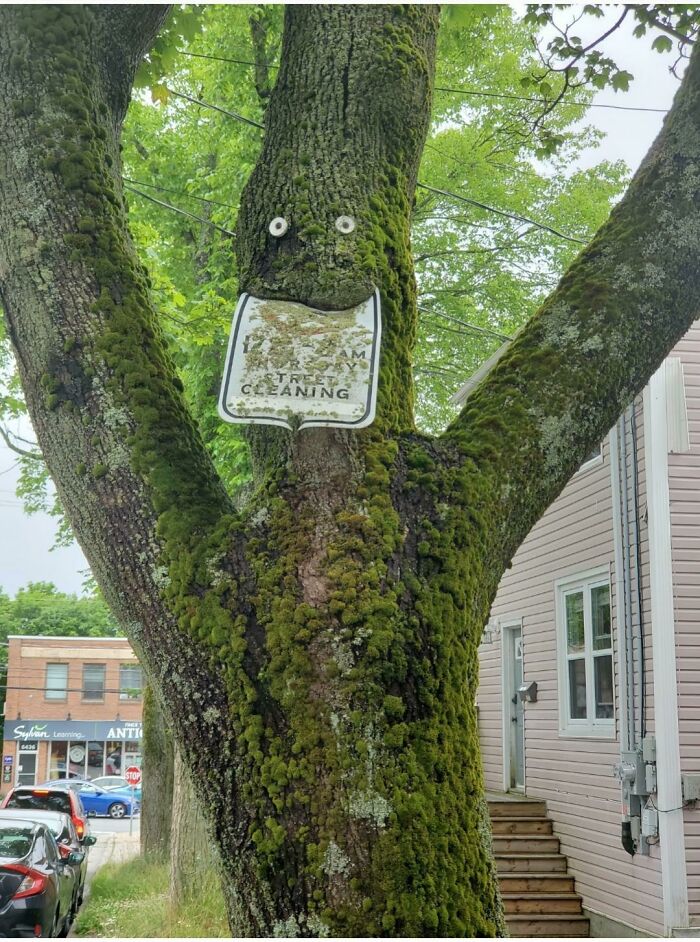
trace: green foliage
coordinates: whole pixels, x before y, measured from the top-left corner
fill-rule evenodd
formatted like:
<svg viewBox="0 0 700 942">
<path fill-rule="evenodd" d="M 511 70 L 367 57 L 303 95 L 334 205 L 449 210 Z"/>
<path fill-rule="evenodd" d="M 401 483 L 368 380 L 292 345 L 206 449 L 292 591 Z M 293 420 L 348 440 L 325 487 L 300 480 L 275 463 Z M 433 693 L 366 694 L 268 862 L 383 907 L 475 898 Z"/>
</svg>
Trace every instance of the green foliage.
<svg viewBox="0 0 700 942">
<path fill-rule="evenodd" d="M 161 29 L 151 49 L 140 65 L 134 83 L 136 88 L 152 86 L 156 87 L 163 78 L 171 73 L 178 59 L 180 45 L 190 42 L 202 30 L 202 5 L 174 5 L 166 22 Z"/>
<path fill-rule="evenodd" d="M 80 597 L 59 591 L 52 582 L 33 582 L 18 591 L 13 599 L 0 591 L 0 640 L 5 641 L 10 634 L 73 636 L 90 636 L 99 637 L 120 635 L 121 631 L 103 600 L 97 596 Z"/>
<path fill-rule="evenodd" d="M 174 908 L 169 901 L 169 868 L 167 864 L 139 857 L 122 864 L 109 863 L 100 869 L 94 878 L 90 894 L 80 912 L 73 929 L 77 936 L 131 938 L 230 938 L 223 899 L 216 874 L 212 872 L 204 877 L 197 893 Z"/>
<path fill-rule="evenodd" d="M 626 179 L 625 167 L 603 161 L 589 170 L 572 170 L 584 149 L 601 144 L 601 134 L 582 124 L 590 96 L 580 90 L 565 99 L 549 118 L 545 133 L 535 127 L 543 102 L 516 100 L 532 93 L 530 74 L 537 63 L 530 41 L 530 27 L 518 21 L 511 9 L 497 5 L 487 19 L 476 17 L 466 28 L 451 27 L 440 34 L 432 131 L 425 149 L 419 177 L 424 182 L 550 226 L 574 238 L 587 241 L 606 218 Z M 419 190 L 414 209 L 412 239 L 421 305 L 415 361 L 419 426 L 434 434 L 444 428 L 458 411 L 448 398 L 503 342 L 502 338 L 468 329 L 465 323 L 511 337 L 554 287 L 559 276 L 581 247 L 542 230 L 445 197 Z M 548 157 L 542 152 L 555 141 L 559 143 Z M 459 95 L 459 89 L 472 90 L 475 94 Z"/>
<path fill-rule="evenodd" d="M 629 16 L 636 22 L 633 32 L 634 37 L 644 37 L 650 30 L 654 38 L 650 47 L 660 53 L 670 52 L 676 47 L 678 51 L 678 61 L 687 57 L 689 44 L 695 41 L 700 31 L 700 7 L 688 4 L 644 4 L 607 7 L 618 21 L 615 26 L 600 27 L 596 37 L 585 41 L 570 32 L 579 24 L 581 17 L 577 8 L 572 11 L 564 5 L 529 4 L 523 23 L 538 30 L 555 31 L 555 35 L 546 41 L 546 71 L 528 79 L 529 87 L 537 87 L 545 98 L 553 98 L 551 80 L 555 79 L 559 86 L 562 76 L 564 80 L 563 90 L 584 84 L 600 90 L 610 86 L 614 91 L 626 92 L 634 76 L 629 72 L 619 67 L 616 61 L 599 48 L 604 39 Z M 590 4 L 583 7 L 583 16 L 598 19 L 605 15 L 603 6 Z M 561 22 L 564 17 L 569 24 Z"/>
</svg>

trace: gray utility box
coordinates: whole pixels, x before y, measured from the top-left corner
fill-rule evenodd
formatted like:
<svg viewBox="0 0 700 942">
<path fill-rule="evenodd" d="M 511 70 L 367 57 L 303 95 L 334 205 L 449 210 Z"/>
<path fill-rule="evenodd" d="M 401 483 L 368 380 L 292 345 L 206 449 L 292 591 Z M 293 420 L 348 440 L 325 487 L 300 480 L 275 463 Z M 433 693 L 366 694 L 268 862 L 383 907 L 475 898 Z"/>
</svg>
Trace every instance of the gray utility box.
<svg viewBox="0 0 700 942">
<path fill-rule="evenodd" d="M 682 797 L 685 802 L 696 801 L 700 798 L 700 774 L 695 773 L 693 774 L 687 773 L 681 775 Z"/>
</svg>

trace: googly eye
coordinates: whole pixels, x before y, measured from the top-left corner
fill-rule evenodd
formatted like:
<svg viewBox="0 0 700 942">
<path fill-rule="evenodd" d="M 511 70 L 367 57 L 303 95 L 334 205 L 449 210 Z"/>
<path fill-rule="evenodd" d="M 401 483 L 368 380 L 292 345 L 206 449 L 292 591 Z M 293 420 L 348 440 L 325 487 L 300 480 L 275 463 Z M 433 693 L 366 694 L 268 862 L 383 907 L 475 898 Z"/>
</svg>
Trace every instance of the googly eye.
<svg viewBox="0 0 700 942">
<path fill-rule="evenodd" d="M 335 221 L 335 227 L 341 234 L 348 234 L 354 231 L 356 224 L 353 217 L 345 215 L 340 215 Z"/>
<path fill-rule="evenodd" d="M 282 217 L 276 217 L 269 223 L 269 231 L 272 236 L 279 238 L 283 236 L 288 231 L 289 225 L 286 219 Z"/>
</svg>

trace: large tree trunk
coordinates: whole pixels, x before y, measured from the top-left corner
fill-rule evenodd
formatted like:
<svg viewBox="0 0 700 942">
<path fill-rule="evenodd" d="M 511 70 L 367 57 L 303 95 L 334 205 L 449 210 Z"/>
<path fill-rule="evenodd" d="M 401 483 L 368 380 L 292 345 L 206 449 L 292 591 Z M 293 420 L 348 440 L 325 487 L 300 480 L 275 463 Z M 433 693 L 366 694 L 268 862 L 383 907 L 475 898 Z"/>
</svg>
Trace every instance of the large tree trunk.
<svg viewBox="0 0 700 942">
<path fill-rule="evenodd" d="M 181 904 L 201 890 L 202 883 L 215 869 L 217 862 L 207 824 L 200 807 L 200 801 L 188 770 L 178 751 L 175 751 L 174 786 L 172 809 L 173 824 L 172 828 L 170 892 L 171 902 Z"/>
<path fill-rule="evenodd" d="M 150 684 L 146 684 L 144 692 L 143 709 L 143 725 L 144 733 L 142 747 L 143 760 L 142 765 L 142 799 L 140 829 L 141 854 L 165 859 L 170 854 L 172 825 L 177 823 L 173 813 L 174 775 L 174 746 L 163 713 Z"/>
<path fill-rule="evenodd" d="M 426 6 L 288 6 L 280 72 L 267 112 L 264 150 L 244 196 L 237 241 L 242 287 L 260 296 L 287 298 L 331 310 L 350 306 L 380 288 L 384 323 L 377 422 L 364 432 L 314 429 L 294 435 L 269 429 L 251 436 L 260 488 L 245 520 L 235 513 L 188 416 L 129 237 L 119 177 L 119 129 L 133 68 L 159 18 L 159 7 L 0 7 L 0 191 L 0 285 L 32 420 L 62 500 L 105 595 L 142 654 L 218 847 L 233 934 L 492 935 L 503 931 L 484 804 L 474 699 L 479 638 L 503 569 L 528 529 L 699 310 L 700 60 L 694 56 L 681 93 L 652 154 L 612 218 L 443 440 L 431 441 L 413 431 L 411 365 L 416 313 L 409 239 L 410 206 L 429 114 L 437 9 Z M 270 238 L 267 223 L 282 214 L 291 224 L 283 241 Z M 332 226 L 338 214 L 356 217 L 356 232 L 343 237 Z"/>
</svg>

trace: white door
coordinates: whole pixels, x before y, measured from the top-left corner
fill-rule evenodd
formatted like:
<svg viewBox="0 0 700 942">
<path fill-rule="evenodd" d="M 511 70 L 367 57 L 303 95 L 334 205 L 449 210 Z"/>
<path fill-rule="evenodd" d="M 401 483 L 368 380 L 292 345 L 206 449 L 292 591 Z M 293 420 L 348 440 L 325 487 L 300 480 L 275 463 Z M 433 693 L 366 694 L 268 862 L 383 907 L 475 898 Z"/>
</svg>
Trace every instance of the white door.
<svg viewBox="0 0 700 942">
<path fill-rule="evenodd" d="M 507 789 L 524 790 L 525 779 L 524 756 L 524 719 L 523 702 L 520 698 L 518 691 L 523 682 L 523 666 L 522 627 L 518 625 L 503 628 L 504 634 L 503 706 L 504 710 L 504 783 Z"/>
</svg>

